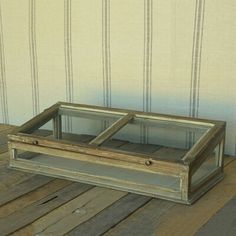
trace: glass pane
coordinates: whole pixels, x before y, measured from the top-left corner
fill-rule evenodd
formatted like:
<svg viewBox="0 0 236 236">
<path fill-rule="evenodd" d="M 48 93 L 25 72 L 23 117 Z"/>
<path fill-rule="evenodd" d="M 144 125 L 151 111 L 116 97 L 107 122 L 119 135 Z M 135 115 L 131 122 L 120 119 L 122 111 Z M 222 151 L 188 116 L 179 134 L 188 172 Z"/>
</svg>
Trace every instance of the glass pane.
<svg viewBox="0 0 236 236">
<path fill-rule="evenodd" d="M 38 129 L 30 133 L 37 136 L 49 137 L 52 137 L 53 133 L 53 121 L 51 120 L 49 121 Z"/>
<path fill-rule="evenodd" d="M 84 111 L 78 111 L 78 112 L 66 115 L 62 115 L 62 139 L 73 141 L 88 143 L 98 135 L 106 129 L 115 122 L 122 117 L 122 115 L 118 115 L 110 114 L 102 112 Z"/>
<path fill-rule="evenodd" d="M 54 123 L 52 119 L 48 122 L 35 131 L 30 133 L 34 135 L 43 136 L 52 139 L 60 139 L 69 141 L 78 142 L 88 143 L 103 131 L 123 116 L 123 115 L 101 112 L 94 111 L 74 110 L 67 109 L 67 110 L 59 113 L 61 118 L 61 120 L 58 124 L 60 135 L 56 137 L 54 134 Z"/>
<path fill-rule="evenodd" d="M 191 184 L 192 185 L 198 184 L 201 181 L 211 173 L 216 170 L 219 166 L 220 165 L 219 163 L 220 157 L 222 154 L 220 149 L 220 145 L 217 145 L 213 152 L 210 154 L 209 155 L 202 165 L 199 168 L 193 175 L 192 177 Z"/>
<path fill-rule="evenodd" d="M 19 152 L 17 158 L 32 161 L 39 166 L 48 168 L 49 167 L 57 168 L 57 170 L 70 171 L 66 173 L 70 176 L 70 172 L 72 176 L 78 180 L 83 180 L 83 175 L 85 175 L 85 179 L 87 179 L 87 176 L 94 176 L 96 179 L 99 175 L 99 179 L 109 179 L 109 184 L 111 183 L 117 187 L 121 184 L 132 185 L 134 189 L 136 188 L 140 191 L 147 191 L 147 185 L 149 188 L 148 192 L 155 194 L 157 190 L 155 189 L 159 187 L 168 189 L 179 192 L 180 190 L 180 178 L 178 177 L 158 174 L 159 173 L 151 173 L 117 167 L 98 164 L 65 158 L 49 155 L 37 153 L 29 152 Z M 79 175 L 77 176 L 73 173 L 78 173 Z"/>
<path fill-rule="evenodd" d="M 139 153 L 152 154 L 152 157 L 156 157 L 160 158 L 173 160 L 182 158 L 187 152 L 199 139 L 204 133 L 208 131 L 210 127 L 203 125 L 198 125 L 179 122 L 154 119 L 139 118 L 135 118 L 134 120 L 125 126 L 112 137 L 109 141 L 105 142 L 102 146 L 107 146 L 112 147 L 111 142 L 114 144 L 113 148 L 121 150 L 130 151 Z M 118 141 L 120 145 L 117 144 Z"/>
</svg>

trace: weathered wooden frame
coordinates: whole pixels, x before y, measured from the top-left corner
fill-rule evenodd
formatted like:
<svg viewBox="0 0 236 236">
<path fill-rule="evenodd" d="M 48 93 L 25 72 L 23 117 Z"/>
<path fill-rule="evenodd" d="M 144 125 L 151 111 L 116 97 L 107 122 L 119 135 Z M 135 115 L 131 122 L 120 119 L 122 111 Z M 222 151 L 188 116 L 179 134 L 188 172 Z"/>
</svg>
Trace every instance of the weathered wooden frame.
<svg viewBox="0 0 236 236">
<path fill-rule="evenodd" d="M 53 176 L 91 184 L 113 188 L 160 198 L 188 204 L 192 203 L 222 179 L 223 175 L 223 158 L 226 123 L 222 121 L 208 120 L 143 112 L 78 104 L 58 102 L 18 128 L 16 132 L 9 135 L 10 166 L 21 170 Z M 99 146 L 132 120 L 135 117 L 168 121 L 175 121 L 179 124 L 187 124 L 195 126 L 206 126 L 210 128 L 187 153 L 181 160 L 177 161 L 164 160 L 156 158 L 154 160 L 151 155 L 147 155 L 115 150 Z M 145 184 L 134 181 L 131 182 L 124 179 L 111 178 L 104 173 L 100 176 L 95 173 L 84 173 L 80 170 L 70 170 L 65 167 L 59 168 L 30 160 L 18 158 L 18 150 L 49 155 L 75 161 L 89 165 L 97 167 L 101 166 L 105 168 L 117 168 L 122 171 L 134 171 L 138 174 L 150 174 L 150 176 L 160 176 L 174 178 L 178 180 L 179 186 L 177 190 L 162 186 Z M 122 115 L 120 119 L 96 137 L 88 144 L 69 142 L 61 139 L 62 135 L 61 115 L 76 115 L 79 110 L 88 111 L 102 112 L 108 115 Z M 206 160 L 207 158 L 218 144 L 218 151 L 217 168 L 213 171 L 209 173 L 193 185 L 190 180 L 194 174 Z M 52 119 L 53 121 L 53 135 L 55 140 L 30 134 Z"/>
</svg>

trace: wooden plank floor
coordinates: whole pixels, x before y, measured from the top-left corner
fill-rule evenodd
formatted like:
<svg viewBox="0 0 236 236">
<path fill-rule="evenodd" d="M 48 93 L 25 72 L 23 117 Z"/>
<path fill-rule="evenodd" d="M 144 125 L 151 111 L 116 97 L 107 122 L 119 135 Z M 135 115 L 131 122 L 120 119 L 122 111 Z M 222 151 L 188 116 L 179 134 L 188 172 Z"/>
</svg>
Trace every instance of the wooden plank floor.
<svg viewBox="0 0 236 236">
<path fill-rule="evenodd" d="M 0 231 L 0 235 L 73 235 L 91 236 L 104 235 L 108 236 L 113 235 L 127 236 L 164 235 L 195 235 L 193 234 L 201 235 L 201 231 L 210 233 L 208 229 L 202 228 L 207 226 L 208 221 L 212 228 L 211 220 L 215 214 L 223 208 L 232 199 L 236 196 L 236 159 L 227 157 L 225 163 L 225 176 L 224 180 L 211 190 L 192 206 L 188 206 L 162 200 L 129 193 L 83 184 L 26 173 L 14 170 L 8 168 L 8 155 L 6 147 L 6 134 L 11 131 L 14 127 L 5 125 L 0 125 Z M 235 232 L 229 229 L 228 232 Z"/>
</svg>

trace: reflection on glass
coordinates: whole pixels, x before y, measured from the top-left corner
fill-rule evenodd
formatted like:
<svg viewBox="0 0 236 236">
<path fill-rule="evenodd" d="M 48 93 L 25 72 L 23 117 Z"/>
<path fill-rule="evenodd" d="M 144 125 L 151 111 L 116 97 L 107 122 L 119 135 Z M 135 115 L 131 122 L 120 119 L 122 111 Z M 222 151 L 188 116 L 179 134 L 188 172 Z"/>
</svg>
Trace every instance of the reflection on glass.
<svg viewBox="0 0 236 236">
<path fill-rule="evenodd" d="M 219 168 L 219 163 L 220 155 L 220 145 L 217 145 L 213 152 L 209 154 L 207 158 L 204 162 L 197 170 L 192 176 L 191 185 L 195 185 L 205 178 L 208 175 L 214 171 L 218 168 Z"/>
</svg>

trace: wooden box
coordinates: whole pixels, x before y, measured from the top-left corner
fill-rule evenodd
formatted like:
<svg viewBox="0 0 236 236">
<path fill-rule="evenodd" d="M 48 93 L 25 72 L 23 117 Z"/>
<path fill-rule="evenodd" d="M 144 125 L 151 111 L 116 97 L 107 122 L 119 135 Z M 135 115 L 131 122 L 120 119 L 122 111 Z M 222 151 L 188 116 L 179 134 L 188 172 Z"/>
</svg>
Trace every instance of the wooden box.
<svg viewBox="0 0 236 236">
<path fill-rule="evenodd" d="M 14 133 L 9 135 L 10 166 L 21 170 L 102 186 L 150 196 L 188 204 L 192 203 L 223 178 L 223 156 L 225 132 L 225 122 L 199 119 L 127 110 L 66 103 L 59 102 L 24 124 Z"/>
</svg>

